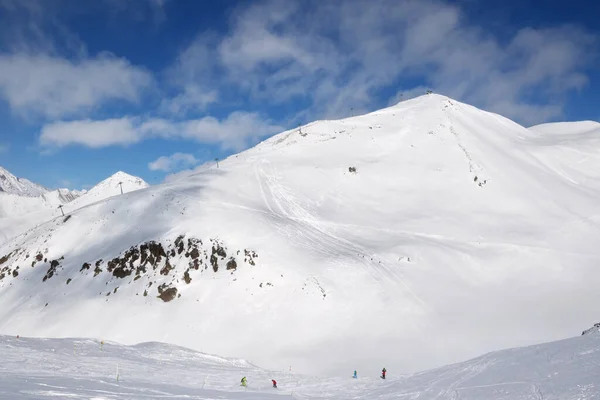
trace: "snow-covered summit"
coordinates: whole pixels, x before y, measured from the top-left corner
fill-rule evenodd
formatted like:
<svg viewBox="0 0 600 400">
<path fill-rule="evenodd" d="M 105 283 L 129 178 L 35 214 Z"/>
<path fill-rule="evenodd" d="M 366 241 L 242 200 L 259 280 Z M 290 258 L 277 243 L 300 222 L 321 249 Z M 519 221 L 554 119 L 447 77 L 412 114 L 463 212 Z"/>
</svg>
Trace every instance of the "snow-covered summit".
<svg viewBox="0 0 600 400">
<path fill-rule="evenodd" d="M 64 206 L 64 210 L 72 211 L 76 209 L 121 193 L 121 182 L 124 193 L 132 191 L 149 186 L 141 179 L 120 171 L 101 182 L 90 190 L 71 190 L 64 188 L 44 192 L 35 196 L 28 196 L 8 193 L 0 191 L 0 245 L 8 239 L 26 231 L 32 227 L 43 223 L 62 214 L 58 207 Z"/>
<path fill-rule="evenodd" d="M 77 199 L 67 205 L 69 210 L 74 210 L 89 204 L 106 199 L 110 197 L 142 189 L 149 187 L 149 184 L 139 177 L 133 176 L 121 171 L 119 171 L 94 186 Z"/>
<path fill-rule="evenodd" d="M 562 141 L 540 142 L 540 135 L 503 117 L 441 96 L 429 95 L 362 116 L 333 121 L 318 121 L 278 135 L 185 179 L 134 191 L 120 190 L 114 179 L 106 187 L 111 197 L 77 209 L 63 208 L 67 216 L 56 218 L 0 245 L 4 279 L 0 281 L 0 331 L 25 335 L 102 337 L 129 343 L 152 340 L 165 341 L 225 356 L 238 356 L 266 366 L 330 373 L 346 368 L 378 369 L 384 361 L 389 370 L 408 372 L 464 359 L 492 350 L 567 337 L 571 328 L 598 317 L 589 305 L 600 303 L 598 262 L 600 258 L 598 208 L 600 159 L 589 156 L 584 170 L 573 164 L 565 175 L 562 164 L 547 154 L 575 152 L 574 143 Z"/>
<path fill-rule="evenodd" d="M 19 178 L 10 173 L 9 171 L 0 166 L 0 193 L 4 193 L 22 196 L 33 197 L 39 196 L 49 191 L 45 188 L 24 178 Z"/>
</svg>

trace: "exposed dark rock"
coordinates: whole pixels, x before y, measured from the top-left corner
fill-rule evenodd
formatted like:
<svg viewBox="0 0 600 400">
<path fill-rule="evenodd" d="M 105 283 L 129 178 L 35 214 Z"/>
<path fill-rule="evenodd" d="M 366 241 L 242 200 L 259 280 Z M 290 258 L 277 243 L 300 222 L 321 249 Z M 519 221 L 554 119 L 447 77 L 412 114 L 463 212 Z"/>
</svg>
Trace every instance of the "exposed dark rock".
<svg viewBox="0 0 600 400">
<path fill-rule="evenodd" d="M 168 302 L 172 300 L 176 297 L 177 293 L 177 288 L 173 287 L 169 287 L 165 284 L 163 284 L 158 287 L 159 296 L 156 296 L 160 298 L 165 302 Z"/>
<path fill-rule="evenodd" d="M 69 277 L 66 282 L 67 286 L 72 280 L 71 277 L 70 279 Z"/>
<path fill-rule="evenodd" d="M 255 266 L 256 265 L 254 259 L 258 257 L 258 255 L 253 251 L 245 249 L 244 252 L 245 258 L 244 256 L 244 261 L 248 263 L 253 266 Z"/>
<path fill-rule="evenodd" d="M 227 262 L 226 267 L 227 268 L 225 269 L 230 270 L 234 269 L 233 270 L 237 269 L 237 265 L 236 261 L 233 257 Z"/>
<path fill-rule="evenodd" d="M 214 272 L 217 272 L 218 270 L 218 260 L 215 254 L 212 254 L 210 257 L 210 263 L 212 266 Z"/>
<path fill-rule="evenodd" d="M 60 265 L 60 264 L 58 260 L 52 260 L 50 264 L 50 267 L 47 272 L 43 279 L 44 282 L 48 279 L 52 277 L 56 272 L 57 267 Z"/>
<path fill-rule="evenodd" d="M 80 271 L 81 272 L 85 270 L 89 270 L 90 266 L 90 264 L 88 263 L 84 263 L 81 268 Z"/>
<path fill-rule="evenodd" d="M 184 235 L 179 235 L 175 241 L 175 245 L 177 248 L 177 254 L 181 254 L 184 250 L 184 245 L 183 238 L 184 240 Z"/>
<path fill-rule="evenodd" d="M 165 266 L 160 270 L 160 274 L 163 275 L 168 275 L 169 273 L 173 268 L 169 262 L 168 258 L 165 263 Z"/>
<path fill-rule="evenodd" d="M 192 280 L 189 274 L 189 268 L 185 271 L 184 276 L 184 278 L 183 278 L 187 285 L 188 284 L 192 281 L 190 280 Z"/>
</svg>

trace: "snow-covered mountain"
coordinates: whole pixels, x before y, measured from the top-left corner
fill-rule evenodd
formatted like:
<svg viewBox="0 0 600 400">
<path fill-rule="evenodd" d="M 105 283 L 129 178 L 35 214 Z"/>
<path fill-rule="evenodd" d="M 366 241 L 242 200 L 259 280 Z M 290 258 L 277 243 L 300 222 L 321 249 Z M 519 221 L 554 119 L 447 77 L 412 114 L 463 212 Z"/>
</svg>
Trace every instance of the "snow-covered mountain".
<svg viewBox="0 0 600 400">
<path fill-rule="evenodd" d="M 34 197 L 39 196 L 48 192 L 48 189 L 45 188 L 26 179 L 16 177 L 4 168 L 0 167 L 0 193 L 12 194 L 21 196 Z"/>
<path fill-rule="evenodd" d="M 284 398 L 303 399 L 369 399 L 470 400 L 597 399 L 600 395 L 600 376 L 597 369 L 600 364 L 600 335 L 597 330 L 587 335 L 544 344 L 495 352 L 464 362 L 407 376 L 398 376 L 397 372 L 389 369 L 385 382 L 377 377 L 379 370 L 358 370 L 358 379 L 350 379 L 353 369 L 352 365 L 340 372 L 337 378 L 295 374 L 288 371 L 265 370 L 241 359 L 230 359 L 199 353 L 185 348 L 159 343 L 145 343 L 130 347 L 108 342 L 101 345 L 100 340 L 86 339 L 37 339 L 0 336 L 0 357 L 3 361 L 0 367 L 0 397 L 8 399 L 73 398 L 147 399 L 152 398 L 184 399 L 252 399 L 263 400 Z M 247 388 L 241 387 L 239 383 L 242 376 L 247 378 Z M 271 378 L 277 381 L 277 388 L 271 387 Z"/>
<path fill-rule="evenodd" d="M 4 192 L 0 192 L 0 244 L 15 236 L 23 233 L 34 227 L 50 220 L 62 214 L 58 207 L 63 206 L 63 211 L 71 211 L 121 193 L 121 185 L 124 192 L 128 192 L 148 187 L 147 183 L 140 178 L 129 175 L 120 171 L 99 183 L 89 190 L 81 190 L 58 189 L 51 191 L 47 191 L 37 196 L 26 196 Z"/>
<path fill-rule="evenodd" d="M 600 156 L 600 123 L 592 121 L 551 123 L 534 126 L 529 129 L 539 134 L 534 143 L 536 156 L 557 174 L 575 185 L 582 185 L 586 188 L 593 189 L 593 196 L 600 195 Z"/>
<path fill-rule="evenodd" d="M 147 188 L 149 185 L 141 178 L 133 176 L 119 170 L 118 172 L 97 184 L 83 195 L 72 201 L 68 205 L 65 209 L 72 210 L 106 199 L 113 196 L 120 195 L 122 190 L 123 193 L 128 193 L 137 190 Z"/>
<path fill-rule="evenodd" d="M 0 332 L 25 335 L 99 337 L 129 343 L 152 340 L 169 342 L 226 356 L 239 356 L 271 368 L 293 367 L 295 371 L 337 373 L 342 370 L 378 370 L 384 363 L 389 370 L 410 372 L 461 360 L 492 350 L 569 337 L 572 327 L 597 319 L 597 311 L 589 304 L 599 304 L 600 216 L 598 182 L 589 172 L 573 167 L 566 176 L 553 153 L 573 154 L 578 143 L 550 140 L 503 117 L 436 95 L 427 95 L 363 116 L 334 121 L 319 121 L 276 136 L 205 171 L 180 180 L 116 196 L 71 211 L 0 246 Z M 598 158 L 585 159 L 589 168 L 600 170 Z"/>
</svg>

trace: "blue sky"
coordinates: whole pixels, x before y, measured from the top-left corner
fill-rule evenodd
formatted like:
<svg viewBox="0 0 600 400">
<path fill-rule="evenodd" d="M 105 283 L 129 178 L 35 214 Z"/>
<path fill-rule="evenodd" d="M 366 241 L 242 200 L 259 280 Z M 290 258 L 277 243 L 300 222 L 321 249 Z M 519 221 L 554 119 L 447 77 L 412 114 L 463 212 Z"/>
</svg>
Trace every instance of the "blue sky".
<svg viewBox="0 0 600 400">
<path fill-rule="evenodd" d="M 600 119 L 599 5 L 586 0 L 504 0 L 407 1 L 395 0 L 314 1 L 310 0 L 233 1 L 153 0 L 0 0 L 0 164 L 12 172 L 48 187 L 86 188 L 119 170 L 142 177 L 150 183 L 158 183 L 171 174 L 243 150 L 280 131 L 321 118 L 337 118 L 378 109 L 423 92 L 428 89 L 504 115 L 526 125 L 549 121 Z"/>
</svg>

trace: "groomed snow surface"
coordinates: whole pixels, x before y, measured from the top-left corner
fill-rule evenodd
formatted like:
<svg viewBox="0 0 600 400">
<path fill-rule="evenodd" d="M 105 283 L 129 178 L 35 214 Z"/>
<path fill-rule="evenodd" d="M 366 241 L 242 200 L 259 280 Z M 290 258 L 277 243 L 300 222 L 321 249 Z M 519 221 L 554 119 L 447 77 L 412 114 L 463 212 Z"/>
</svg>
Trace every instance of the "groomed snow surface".
<svg viewBox="0 0 600 400">
<path fill-rule="evenodd" d="M 102 344 L 97 340 L 65 339 L 37 339 L 0 336 L 0 399 L 91 399 L 98 400 L 121 399 L 271 399 L 283 398 L 304 399 L 384 399 L 513 400 L 588 400 L 600 398 L 600 335 L 596 327 L 590 334 L 560 341 L 522 348 L 494 352 L 472 360 L 421 373 L 399 376 L 390 370 L 385 381 L 377 377 L 378 371 L 358 371 L 358 379 L 351 378 L 353 371 L 352 366 L 339 373 L 348 377 L 328 378 L 265 370 L 240 359 L 228 359 L 204 354 L 180 347 L 158 343 L 144 343 L 133 346 L 125 346 L 110 342 Z M 239 385 L 243 375 L 248 379 L 247 389 Z M 278 388 L 272 388 L 271 379 L 277 380 Z"/>
</svg>

